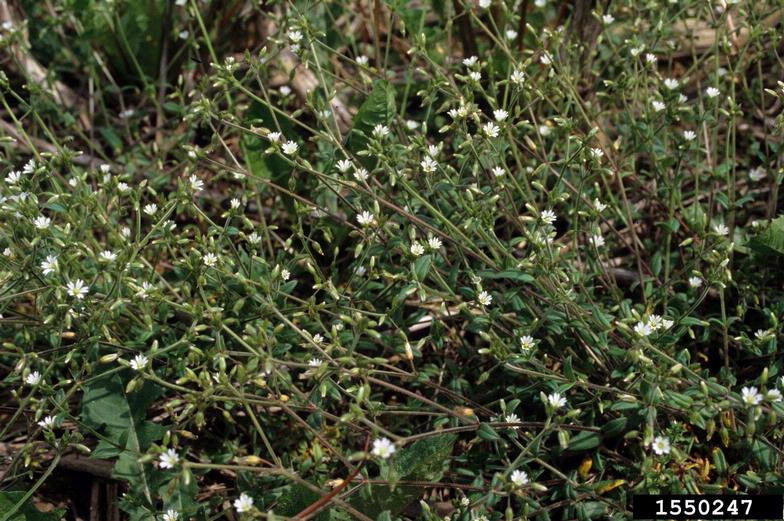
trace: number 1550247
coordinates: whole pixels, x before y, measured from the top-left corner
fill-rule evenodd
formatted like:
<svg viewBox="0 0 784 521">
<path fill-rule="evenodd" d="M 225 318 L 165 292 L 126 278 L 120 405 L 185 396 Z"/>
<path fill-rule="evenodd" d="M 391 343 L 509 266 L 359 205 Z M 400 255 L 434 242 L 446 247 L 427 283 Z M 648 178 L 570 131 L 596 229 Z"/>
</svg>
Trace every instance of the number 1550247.
<svg viewBox="0 0 784 521">
<path fill-rule="evenodd" d="M 752 496 L 734 495 L 634 495 L 633 500 L 633 519 L 784 519 L 784 496 L 778 495 L 756 495 Z"/>
</svg>

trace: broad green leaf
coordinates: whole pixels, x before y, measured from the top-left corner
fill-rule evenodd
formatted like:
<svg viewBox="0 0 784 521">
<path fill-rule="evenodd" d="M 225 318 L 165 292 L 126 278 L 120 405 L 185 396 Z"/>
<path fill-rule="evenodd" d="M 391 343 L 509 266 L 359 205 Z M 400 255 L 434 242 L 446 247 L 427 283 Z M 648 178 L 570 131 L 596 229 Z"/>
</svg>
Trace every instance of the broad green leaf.
<svg viewBox="0 0 784 521">
<path fill-rule="evenodd" d="M 598 447 L 600 442 L 600 438 L 599 433 L 587 431 L 581 431 L 570 439 L 567 450 L 576 452 L 579 451 L 586 451 Z"/>
<path fill-rule="evenodd" d="M 784 255 L 784 215 L 781 215 L 772 221 L 766 229 L 758 235 L 750 240 L 747 244 L 750 248 L 758 253 L 765 255 Z"/>
<path fill-rule="evenodd" d="M 51 512 L 41 512 L 35 507 L 30 499 L 25 500 L 26 491 L 0 491 L 0 521 L 59 521 L 64 518 L 65 509 L 57 509 Z"/>
<path fill-rule="evenodd" d="M 362 104 L 353 120 L 351 131 L 347 139 L 347 147 L 353 154 L 367 148 L 368 138 L 376 124 L 386 124 L 395 114 L 395 108 L 394 91 L 388 82 L 380 80 L 376 82 L 370 95 Z M 362 157 L 360 161 L 368 168 L 372 168 L 376 160 L 370 157 Z"/>
</svg>

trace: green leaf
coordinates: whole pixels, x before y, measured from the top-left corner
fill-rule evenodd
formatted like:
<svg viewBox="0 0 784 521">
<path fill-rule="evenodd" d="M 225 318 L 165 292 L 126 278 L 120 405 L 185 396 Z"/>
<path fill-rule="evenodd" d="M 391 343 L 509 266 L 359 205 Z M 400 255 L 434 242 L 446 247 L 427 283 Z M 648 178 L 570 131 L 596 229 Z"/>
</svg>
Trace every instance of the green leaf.
<svg viewBox="0 0 784 521">
<path fill-rule="evenodd" d="M 163 435 L 163 427 L 145 420 L 148 406 L 162 394 L 161 388 L 148 383 L 135 392 L 129 395 L 125 393 L 125 384 L 118 373 L 111 373 L 95 380 L 86 387 L 82 401 L 81 420 L 87 426 L 101 434 L 103 438 L 96 451 L 99 457 L 118 457 L 114 470 L 114 477 L 128 481 L 134 487 L 141 491 L 150 502 L 153 496 L 150 487 L 150 480 L 143 464 L 138 462 L 138 458 L 155 441 Z"/>
<path fill-rule="evenodd" d="M 500 437 L 492 427 L 486 423 L 482 423 L 478 429 L 477 432 L 478 437 L 486 441 L 496 441 L 500 439 Z"/>
<path fill-rule="evenodd" d="M 762 255 L 784 255 L 784 215 L 781 215 L 772 221 L 766 229 L 758 235 L 750 240 L 747 244 L 751 249 Z"/>
<path fill-rule="evenodd" d="M 378 124 L 385 124 L 395 115 L 395 109 L 394 90 L 387 81 L 379 80 L 375 84 L 370 96 L 363 102 L 353 120 L 352 128 L 347 140 L 347 147 L 351 152 L 356 153 L 367 148 L 368 140 L 373 128 Z M 365 156 L 360 160 L 366 168 L 372 169 L 377 159 Z"/>
<path fill-rule="evenodd" d="M 600 438 L 599 433 L 587 431 L 582 431 L 572 437 L 568 445 L 568 450 L 573 452 L 586 451 L 598 447 L 600 442 Z"/>
<path fill-rule="evenodd" d="M 487 279 L 507 279 L 516 281 L 529 283 L 535 281 L 534 277 L 530 275 L 517 270 L 505 270 L 500 272 L 486 271 L 479 272 L 479 277 Z"/>
<path fill-rule="evenodd" d="M 49 512 L 42 512 L 37 509 L 29 498 L 20 505 L 19 502 L 23 500 L 26 494 L 24 491 L 0 491 L 0 520 L 5 521 L 60 521 L 63 517 L 65 513 L 65 509 L 59 509 Z"/>
</svg>

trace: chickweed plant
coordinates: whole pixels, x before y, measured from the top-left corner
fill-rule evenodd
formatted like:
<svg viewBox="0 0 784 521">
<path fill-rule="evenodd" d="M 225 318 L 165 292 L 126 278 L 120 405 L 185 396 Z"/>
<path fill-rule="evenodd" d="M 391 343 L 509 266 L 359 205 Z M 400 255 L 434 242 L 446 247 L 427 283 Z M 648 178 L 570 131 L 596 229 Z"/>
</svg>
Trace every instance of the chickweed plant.
<svg viewBox="0 0 784 521">
<path fill-rule="evenodd" d="M 0 519 L 73 519 L 87 508 L 55 484 L 66 462 L 90 483 L 119 482 L 114 518 L 141 521 L 288 519 L 430 520 L 629 519 L 634 493 L 760 493 L 784 488 L 782 320 L 784 316 L 784 218 L 780 217 L 784 90 L 781 0 L 470 1 L 26 0 L 2 3 L 0 37 L 0 314 Z M 83 462 L 108 464 L 112 477 L 102 476 Z"/>
</svg>

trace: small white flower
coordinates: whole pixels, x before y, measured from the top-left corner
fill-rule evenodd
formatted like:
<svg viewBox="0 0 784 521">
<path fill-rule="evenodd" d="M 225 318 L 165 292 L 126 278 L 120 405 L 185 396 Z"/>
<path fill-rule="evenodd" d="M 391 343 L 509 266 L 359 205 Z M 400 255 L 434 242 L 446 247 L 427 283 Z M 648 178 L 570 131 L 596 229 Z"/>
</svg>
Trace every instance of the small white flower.
<svg viewBox="0 0 784 521">
<path fill-rule="evenodd" d="M 655 454 L 660 455 L 658 456 L 669 454 L 671 451 L 671 446 L 668 437 L 658 436 L 653 439 L 652 448 Z"/>
<path fill-rule="evenodd" d="M 653 100 L 651 103 L 653 108 L 655 112 L 659 112 L 663 111 L 666 107 L 666 105 L 664 102 L 657 100 Z"/>
<path fill-rule="evenodd" d="M 510 76 L 510 81 L 519 87 L 522 86 L 525 80 L 525 75 L 523 71 L 517 68 Z"/>
<path fill-rule="evenodd" d="M 173 448 L 169 448 L 164 453 L 160 454 L 159 459 L 159 464 L 160 468 L 167 469 L 173 468 L 178 464 L 180 459 L 178 454 Z"/>
<path fill-rule="evenodd" d="M 694 276 L 693 276 L 688 279 L 688 283 L 691 288 L 698 288 L 702 286 L 703 285 L 703 281 L 700 277 Z"/>
<path fill-rule="evenodd" d="M 486 9 L 490 7 L 492 3 L 492 0 L 479 0 L 479 6 L 484 9 Z"/>
<path fill-rule="evenodd" d="M 185 30 L 178 32 L 178 37 L 183 40 L 186 40 L 190 34 L 189 31 Z"/>
<path fill-rule="evenodd" d="M 317 358 L 313 358 L 308 361 L 308 365 L 311 367 L 316 368 L 320 367 L 323 363 L 321 359 Z"/>
<path fill-rule="evenodd" d="M 549 53 L 545 52 L 540 56 L 540 61 L 542 64 L 547 65 L 551 64 L 552 60 L 552 59 Z"/>
<path fill-rule="evenodd" d="M 479 294 L 477 298 L 478 302 L 483 306 L 487 306 L 491 305 L 493 298 L 488 292 L 483 290 Z"/>
<path fill-rule="evenodd" d="M 120 232 L 123 237 L 129 238 L 131 234 L 131 231 L 129 227 L 127 226 L 123 226 L 122 228 L 121 226 Z"/>
<path fill-rule="evenodd" d="M 74 281 L 68 281 L 66 288 L 68 295 L 78 300 L 82 300 L 89 290 L 82 279 L 77 279 Z"/>
<path fill-rule="evenodd" d="M 372 134 L 379 139 L 386 137 L 390 134 L 390 130 L 386 125 L 378 124 L 373 127 Z"/>
<path fill-rule="evenodd" d="M 613 23 L 616 19 L 610 14 L 606 14 L 602 16 L 602 20 L 604 24 L 608 25 Z"/>
<path fill-rule="evenodd" d="M 519 338 L 521 351 L 527 353 L 532 350 L 535 346 L 535 341 L 533 337 L 529 335 L 525 335 Z"/>
<path fill-rule="evenodd" d="M 191 175 L 189 179 L 190 186 L 192 190 L 197 192 L 202 190 L 204 187 L 204 182 L 195 175 Z"/>
<path fill-rule="evenodd" d="M 512 29 L 509 29 L 505 31 L 505 35 L 508 40 L 513 40 L 517 38 L 518 34 L 518 32 Z"/>
<path fill-rule="evenodd" d="M 661 321 L 661 329 L 665 330 L 669 330 L 674 324 L 674 321 L 669 319 L 663 318 Z"/>
<path fill-rule="evenodd" d="M 32 386 L 37 385 L 42 382 L 42 375 L 38 371 L 34 371 L 29 373 L 25 379 L 26 384 Z"/>
<path fill-rule="evenodd" d="M 504 418 L 504 422 L 512 424 L 520 422 L 520 418 L 515 414 L 513 413 L 509 413 L 511 414 L 507 414 Z M 515 429 L 519 429 L 519 426 L 512 426 L 509 428 Z"/>
<path fill-rule="evenodd" d="M 705 93 L 709 98 L 713 98 L 717 97 L 720 93 L 720 89 L 713 87 L 708 87 L 705 92 Z"/>
<path fill-rule="evenodd" d="M 385 438 L 380 438 L 373 441 L 372 454 L 383 459 L 388 459 L 396 451 L 396 447 L 389 439 Z"/>
<path fill-rule="evenodd" d="M 649 323 L 640 321 L 634 327 L 634 331 L 638 336 L 646 337 L 650 335 L 653 331 Z"/>
<path fill-rule="evenodd" d="M 312 341 L 317 344 L 322 344 L 324 340 L 323 336 L 319 333 L 317 333 L 312 337 Z"/>
<path fill-rule="evenodd" d="M 116 260 L 117 258 L 117 254 L 109 250 L 105 250 L 101 252 L 100 252 L 99 256 L 100 260 L 107 262 L 112 262 Z"/>
<path fill-rule="evenodd" d="M 441 148 L 440 149 L 440 145 L 436 145 L 430 144 L 427 149 L 427 154 L 432 158 L 436 158 L 440 152 Z"/>
<path fill-rule="evenodd" d="M 566 406 L 566 399 L 558 392 L 547 395 L 547 402 L 553 409 L 557 409 Z"/>
<path fill-rule="evenodd" d="M 38 229 L 46 229 L 50 227 L 51 223 L 51 219 L 47 217 L 43 216 L 38 216 L 33 222 L 34 226 Z"/>
<path fill-rule="evenodd" d="M 501 122 L 508 118 L 508 113 L 506 110 L 502 109 L 498 109 L 493 112 L 494 117 L 497 122 Z"/>
<path fill-rule="evenodd" d="M 150 216 L 154 216 L 156 213 L 158 209 L 157 204 L 153 203 L 149 203 L 143 208 L 144 213 Z"/>
<path fill-rule="evenodd" d="M 697 138 L 696 137 L 696 133 L 691 130 L 687 130 L 683 132 L 683 136 L 686 141 L 692 141 Z"/>
<path fill-rule="evenodd" d="M 432 157 L 426 157 L 419 163 L 425 173 L 431 173 L 436 171 L 438 164 Z"/>
<path fill-rule="evenodd" d="M 648 319 L 648 324 L 652 331 L 656 331 L 661 328 L 663 324 L 662 317 L 656 314 L 651 314 Z"/>
<path fill-rule="evenodd" d="M 339 172 L 344 173 L 344 174 L 349 171 L 352 167 L 353 166 L 351 161 L 347 159 L 343 159 L 338 161 L 337 160 L 336 166 Z"/>
<path fill-rule="evenodd" d="M 470 56 L 470 57 L 463 59 L 463 64 L 467 67 L 471 67 L 475 65 L 478 61 L 478 57 L 476 56 Z"/>
<path fill-rule="evenodd" d="M 750 386 L 752 387 L 743 387 L 741 391 L 742 399 L 743 402 L 748 405 L 757 405 L 762 402 L 763 398 L 756 387 Z"/>
<path fill-rule="evenodd" d="M 754 337 L 759 340 L 764 340 L 772 337 L 775 336 L 771 330 L 767 330 L 759 329 L 755 332 Z"/>
<path fill-rule="evenodd" d="M 597 234 L 590 237 L 589 236 L 589 240 L 594 247 L 598 249 L 599 248 L 603 247 L 605 244 L 605 240 L 603 236 L 599 234 Z"/>
<path fill-rule="evenodd" d="M 162 517 L 162 521 L 178 521 L 179 517 L 179 513 L 175 510 L 174 509 L 170 509 L 165 512 Z"/>
<path fill-rule="evenodd" d="M 602 212 L 607 208 L 607 205 L 603 203 L 598 199 L 593 200 L 593 206 L 596 211 L 601 213 Z"/>
<path fill-rule="evenodd" d="M 369 60 L 368 56 L 364 55 L 359 55 L 361 56 L 357 56 L 355 60 L 357 64 L 362 65 L 360 66 L 365 66 L 368 64 Z"/>
<path fill-rule="evenodd" d="M 766 392 L 765 399 L 770 402 L 781 402 L 782 400 L 782 392 L 777 389 L 772 389 Z"/>
<path fill-rule="evenodd" d="M 672 78 L 668 78 L 663 81 L 665 87 L 670 90 L 674 90 L 678 88 L 679 86 L 679 81 L 676 79 Z"/>
<path fill-rule="evenodd" d="M 440 238 L 436 237 L 432 237 L 428 239 L 428 246 L 433 250 L 437 250 L 441 248 L 442 246 L 442 242 Z"/>
<path fill-rule="evenodd" d="M 6 179 L 5 179 L 7 184 L 11 185 L 15 184 L 19 182 L 21 178 L 21 173 L 18 171 L 12 171 L 7 174 Z"/>
<path fill-rule="evenodd" d="M 470 499 L 466 497 L 462 497 L 460 501 L 460 503 L 462 507 L 466 507 L 470 506 L 471 502 L 471 500 Z"/>
<path fill-rule="evenodd" d="M 136 371 L 140 371 L 144 369 L 148 364 L 149 360 L 146 356 L 142 354 L 137 354 L 134 358 L 130 363 L 131 368 Z"/>
<path fill-rule="evenodd" d="M 365 226 L 372 226 L 375 222 L 375 218 L 373 214 L 366 210 L 357 215 L 357 220 L 360 225 Z"/>
<path fill-rule="evenodd" d="M 230 207 L 235 210 L 239 209 L 241 205 L 241 201 L 237 198 L 232 198 L 230 201 Z"/>
<path fill-rule="evenodd" d="M 471 71 L 469 74 L 470 79 L 474 81 L 475 82 L 479 82 L 481 79 L 481 72 L 477 71 Z"/>
<path fill-rule="evenodd" d="M 279 88 L 280 95 L 287 96 L 291 93 L 291 89 L 288 85 L 284 85 Z"/>
<path fill-rule="evenodd" d="M 280 273 L 282 280 L 286 281 L 290 279 L 291 274 L 289 270 L 285 268 L 283 268 Z"/>
<path fill-rule="evenodd" d="M 682 104 L 684 104 L 688 101 L 688 97 L 684 94 L 679 94 L 678 98 L 678 102 Z"/>
<path fill-rule="evenodd" d="M 254 502 L 252 497 L 243 492 L 239 498 L 235 499 L 234 504 L 235 509 L 238 513 L 242 513 L 249 512 L 253 507 Z"/>
<path fill-rule="evenodd" d="M 492 172 L 495 177 L 501 177 L 505 175 L 505 170 L 501 167 L 497 166 L 492 168 Z"/>
<path fill-rule="evenodd" d="M 117 187 L 118 191 L 122 193 L 126 193 L 130 191 L 130 187 L 127 183 L 123 182 L 118 182 Z"/>
<path fill-rule="evenodd" d="M 45 260 L 41 262 L 41 268 L 44 275 L 50 274 L 56 271 L 58 266 L 57 261 L 57 257 L 53 255 L 48 255 Z"/>
<path fill-rule="evenodd" d="M 603 158 L 604 154 L 603 150 L 599 148 L 590 148 L 590 153 L 593 158 L 598 159 Z"/>
<path fill-rule="evenodd" d="M 154 286 L 150 283 L 146 281 L 141 283 L 140 288 L 134 295 L 144 300 L 148 297 L 149 293 L 153 290 Z"/>
<path fill-rule="evenodd" d="M 293 141 L 288 141 L 282 145 L 282 151 L 287 155 L 294 155 L 297 151 L 299 147 L 297 143 Z"/>
<path fill-rule="evenodd" d="M 269 132 L 266 136 L 268 140 L 272 143 L 276 143 L 279 142 L 282 136 L 281 132 L 273 131 L 274 132 Z"/>
<path fill-rule="evenodd" d="M 713 229 L 715 233 L 721 236 L 725 236 L 729 234 L 729 229 L 725 224 L 721 223 L 714 225 Z"/>
<path fill-rule="evenodd" d="M 297 30 L 290 30 L 288 33 L 288 37 L 291 42 L 295 44 L 299 43 L 302 40 L 303 36 L 301 32 Z"/>
<path fill-rule="evenodd" d="M 658 60 L 657 56 L 651 53 L 647 53 L 645 56 L 646 63 L 651 64 L 655 64 Z"/>
<path fill-rule="evenodd" d="M 510 479 L 515 486 L 520 487 L 527 485 L 530 481 L 528 475 L 525 471 L 518 470 L 514 470 L 511 474 Z"/>
<path fill-rule="evenodd" d="M 213 267 L 217 265 L 218 259 L 217 257 L 214 253 L 210 252 L 203 255 L 203 263 L 208 267 Z"/>
<path fill-rule="evenodd" d="M 260 243 L 262 238 L 261 237 L 257 232 L 253 232 L 247 236 L 247 239 L 250 244 L 256 244 Z"/>
<path fill-rule="evenodd" d="M 424 254 L 425 250 L 424 246 L 421 243 L 417 242 L 413 242 L 410 247 L 410 250 L 411 254 L 418 257 Z"/>
<path fill-rule="evenodd" d="M 50 430 L 54 428 L 56 419 L 52 416 L 47 416 L 37 423 L 41 428 Z"/>
<path fill-rule="evenodd" d="M 548 225 L 552 225 L 558 219 L 554 211 L 550 209 L 546 209 L 541 213 L 540 218 L 544 223 Z"/>
<path fill-rule="evenodd" d="M 755 182 L 758 182 L 766 177 L 766 173 L 765 169 L 761 167 L 751 169 L 748 174 L 750 179 Z"/>
<path fill-rule="evenodd" d="M 406 127 L 410 130 L 416 130 L 420 124 L 416 121 L 412 120 L 406 120 L 405 125 L 406 123 Z"/>
</svg>

